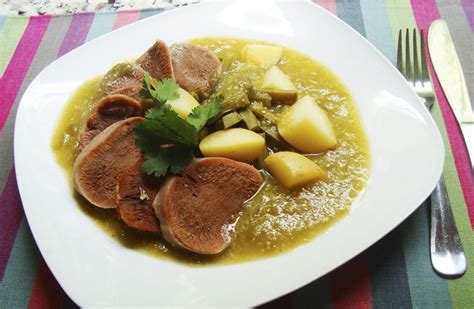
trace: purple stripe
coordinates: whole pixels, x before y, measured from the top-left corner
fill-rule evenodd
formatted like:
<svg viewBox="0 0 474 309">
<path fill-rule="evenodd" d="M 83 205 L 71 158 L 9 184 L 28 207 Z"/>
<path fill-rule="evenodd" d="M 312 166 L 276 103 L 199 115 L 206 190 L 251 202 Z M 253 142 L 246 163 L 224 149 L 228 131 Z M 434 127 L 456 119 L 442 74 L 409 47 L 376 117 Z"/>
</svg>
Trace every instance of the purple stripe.
<svg viewBox="0 0 474 309">
<path fill-rule="evenodd" d="M 461 3 L 466 15 L 468 20 L 471 27 L 471 30 L 474 31 L 474 4 L 473 0 L 461 0 Z"/>
<path fill-rule="evenodd" d="M 10 173 L 2 194 L 0 198 L 0 281 L 2 280 L 14 242 L 19 227 L 23 216 L 23 210 L 18 190 L 15 171 L 13 167 Z"/>
<path fill-rule="evenodd" d="M 94 13 L 85 13 L 83 14 L 79 14 L 73 15 L 71 23 L 58 53 L 58 57 L 63 55 L 84 43 L 94 18 Z"/>
</svg>

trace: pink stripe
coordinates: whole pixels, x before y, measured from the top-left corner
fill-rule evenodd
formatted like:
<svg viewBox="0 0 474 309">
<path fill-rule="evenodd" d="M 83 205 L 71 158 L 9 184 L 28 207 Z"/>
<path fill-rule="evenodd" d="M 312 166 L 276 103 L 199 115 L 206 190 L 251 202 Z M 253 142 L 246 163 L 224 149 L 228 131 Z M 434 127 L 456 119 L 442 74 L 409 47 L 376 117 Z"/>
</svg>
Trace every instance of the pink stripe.
<svg viewBox="0 0 474 309">
<path fill-rule="evenodd" d="M 23 35 L 18 44 L 10 62 L 9 63 L 0 82 L 0 92 L 2 95 L 2 107 L 0 110 L 0 132 L 1 132 L 26 74 L 28 70 L 49 23 L 51 16 L 40 16 L 38 17 L 31 17 Z"/>
<path fill-rule="evenodd" d="M 30 297 L 28 307 L 30 309 L 36 309 L 59 308 L 63 307 L 64 300 L 65 298 L 65 294 L 47 266 L 43 258 L 41 258 L 37 273 L 35 279 L 33 288 Z"/>
<path fill-rule="evenodd" d="M 337 14 L 336 0 L 313 0 L 313 2 L 319 5 L 335 15 Z"/>
<path fill-rule="evenodd" d="M 124 11 L 118 13 L 117 16 L 116 20 L 113 26 L 113 30 L 117 29 L 121 27 L 136 21 L 139 20 L 140 16 L 140 11 Z"/>
<path fill-rule="evenodd" d="M 59 57 L 79 46 L 84 43 L 94 18 L 94 14 L 88 13 L 80 14 L 73 15 L 71 23 L 60 48 L 58 53 L 58 57 Z"/>
<path fill-rule="evenodd" d="M 368 264 L 368 257 L 367 250 L 355 258 L 335 270 L 331 274 L 332 307 L 335 309 L 353 308 L 362 309 L 372 309 L 372 294 L 371 287 Z"/>
<path fill-rule="evenodd" d="M 432 74 L 436 95 L 442 114 L 445 123 L 448 136 L 453 154 L 454 160 L 463 192 L 472 228 L 474 225 L 474 176 L 471 167 L 466 147 L 458 124 L 444 94 L 429 57 L 428 58 L 429 66 Z M 411 2 L 417 25 L 419 29 L 425 29 L 425 34 L 432 22 L 440 17 L 440 16 L 435 0 L 411 0 Z"/>
<path fill-rule="evenodd" d="M 2 280 L 10 255 L 23 215 L 23 210 L 18 190 L 16 179 L 15 170 L 12 169 L 6 183 L 0 198 L 0 281 Z"/>
</svg>

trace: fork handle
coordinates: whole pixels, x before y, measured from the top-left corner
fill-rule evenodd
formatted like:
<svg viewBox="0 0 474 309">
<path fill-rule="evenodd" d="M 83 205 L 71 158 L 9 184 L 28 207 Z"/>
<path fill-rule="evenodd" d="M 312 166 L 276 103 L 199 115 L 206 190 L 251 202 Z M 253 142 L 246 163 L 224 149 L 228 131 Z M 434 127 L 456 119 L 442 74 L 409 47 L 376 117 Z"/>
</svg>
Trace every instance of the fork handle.
<svg viewBox="0 0 474 309">
<path fill-rule="evenodd" d="M 431 233 L 430 246 L 432 265 L 437 272 L 445 276 L 452 277 L 460 276 L 465 273 L 467 266 L 467 261 L 458 231 L 454 219 L 443 176 L 442 175 L 431 196 Z"/>
</svg>

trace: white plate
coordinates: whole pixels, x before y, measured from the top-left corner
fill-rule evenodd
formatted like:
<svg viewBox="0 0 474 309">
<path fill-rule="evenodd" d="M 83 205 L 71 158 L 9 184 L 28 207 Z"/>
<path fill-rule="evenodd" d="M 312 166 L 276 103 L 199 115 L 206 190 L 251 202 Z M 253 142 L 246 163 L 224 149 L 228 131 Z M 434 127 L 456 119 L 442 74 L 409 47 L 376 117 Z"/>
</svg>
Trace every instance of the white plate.
<svg viewBox="0 0 474 309">
<path fill-rule="evenodd" d="M 34 80 L 25 93 L 19 107 L 15 131 L 15 156 L 17 177 L 24 208 L 35 239 L 49 267 L 69 296 L 80 306 L 129 306 L 186 305 L 254 306 L 294 290 L 327 273 L 367 248 L 403 221 L 428 196 L 440 176 L 444 158 L 443 145 L 437 128 L 428 113 L 395 68 L 374 47 L 347 25 L 322 9 L 308 2 L 289 2 L 243 1 L 235 3 L 213 2 L 178 9 L 146 19 L 96 39 L 65 55 L 50 65 Z M 56 163 L 50 145 L 53 131 L 68 98 L 83 81 L 107 71 L 113 63 L 138 55 L 148 48 L 158 37 L 170 43 L 196 37 L 217 35 L 253 38 L 276 42 L 310 55 L 328 67 L 339 76 L 355 98 L 371 145 L 372 173 L 366 192 L 351 213 L 325 233 L 304 246 L 276 257 L 233 265 L 206 267 L 191 267 L 159 259 L 125 248 L 102 231 L 74 202 L 65 174 Z"/>
</svg>

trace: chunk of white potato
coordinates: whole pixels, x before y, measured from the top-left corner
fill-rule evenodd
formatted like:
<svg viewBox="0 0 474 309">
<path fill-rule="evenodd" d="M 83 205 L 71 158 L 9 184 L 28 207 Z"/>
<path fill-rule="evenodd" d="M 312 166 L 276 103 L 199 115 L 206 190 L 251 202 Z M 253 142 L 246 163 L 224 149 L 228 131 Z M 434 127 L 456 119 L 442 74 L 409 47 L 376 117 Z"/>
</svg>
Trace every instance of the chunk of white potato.
<svg viewBox="0 0 474 309">
<path fill-rule="evenodd" d="M 283 151 L 272 154 L 265 159 L 265 166 L 272 176 L 285 187 L 289 189 L 305 185 L 325 177 L 325 172 L 316 163 L 302 155 L 291 151 Z"/>
<path fill-rule="evenodd" d="M 265 141 L 263 137 L 252 131 L 241 128 L 234 128 L 230 129 L 217 131 L 207 136 L 200 142 L 199 147 L 203 155 L 207 157 L 222 157 L 250 163 L 256 160 L 262 151 L 265 145 Z"/>
<path fill-rule="evenodd" d="M 198 101 L 189 93 L 185 90 L 181 88 L 178 88 L 177 93 L 178 91 L 179 97 L 173 100 L 169 100 L 165 103 L 170 105 L 172 110 L 176 112 L 179 116 L 181 118 L 185 120 L 186 120 L 189 114 L 191 113 L 192 109 L 200 105 Z"/>
<path fill-rule="evenodd" d="M 241 53 L 242 59 L 248 63 L 257 65 L 270 66 L 274 65 L 278 63 L 281 57 L 282 53 L 282 47 L 278 46 L 263 45 L 257 44 L 248 44 L 242 49 Z"/>
<path fill-rule="evenodd" d="M 277 66 L 273 66 L 268 69 L 264 75 L 261 87 L 265 89 L 290 90 L 296 90 L 295 86 L 286 74 L 281 71 Z"/>
<path fill-rule="evenodd" d="M 304 96 L 289 108 L 280 118 L 277 123 L 278 132 L 288 143 L 300 151 L 306 153 L 319 153 L 335 147 L 337 143 L 337 138 L 332 125 L 328 117 L 311 96 Z"/>
</svg>

